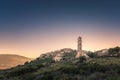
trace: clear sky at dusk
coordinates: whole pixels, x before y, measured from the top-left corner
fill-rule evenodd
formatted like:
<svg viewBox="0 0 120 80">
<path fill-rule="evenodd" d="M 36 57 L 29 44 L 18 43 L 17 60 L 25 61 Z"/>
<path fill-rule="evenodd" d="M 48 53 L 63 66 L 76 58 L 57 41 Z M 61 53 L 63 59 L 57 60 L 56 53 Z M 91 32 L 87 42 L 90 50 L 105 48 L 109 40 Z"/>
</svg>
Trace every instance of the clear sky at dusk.
<svg viewBox="0 0 120 80">
<path fill-rule="evenodd" d="M 37 57 L 42 53 L 43 53 L 64 48 L 71 48 L 76 49 L 77 43 L 77 38 L 78 36 L 82 36 L 83 40 L 83 49 L 86 50 L 91 50 L 93 51 L 111 47 L 120 46 L 120 0 L 0 0 L 0 54 L 17 54 L 30 57 Z"/>
</svg>

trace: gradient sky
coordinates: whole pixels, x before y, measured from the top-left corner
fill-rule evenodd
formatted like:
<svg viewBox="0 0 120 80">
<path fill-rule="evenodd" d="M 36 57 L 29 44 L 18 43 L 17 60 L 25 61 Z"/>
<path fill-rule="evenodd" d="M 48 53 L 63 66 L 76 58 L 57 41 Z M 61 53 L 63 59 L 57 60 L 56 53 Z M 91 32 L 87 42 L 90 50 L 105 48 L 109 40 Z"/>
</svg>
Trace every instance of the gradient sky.
<svg viewBox="0 0 120 80">
<path fill-rule="evenodd" d="M 76 49 L 77 47 L 77 38 L 78 36 L 82 36 L 83 40 L 83 49 L 86 50 L 91 50 L 93 51 L 111 47 L 120 46 L 120 0 L 0 0 L 0 54 L 17 54 L 25 56 L 35 58 L 33 57 L 37 57 L 42 53 L 46 53 L 44 52 L 52 51 L 64 48 L 71 48 Z"/>
</svg>

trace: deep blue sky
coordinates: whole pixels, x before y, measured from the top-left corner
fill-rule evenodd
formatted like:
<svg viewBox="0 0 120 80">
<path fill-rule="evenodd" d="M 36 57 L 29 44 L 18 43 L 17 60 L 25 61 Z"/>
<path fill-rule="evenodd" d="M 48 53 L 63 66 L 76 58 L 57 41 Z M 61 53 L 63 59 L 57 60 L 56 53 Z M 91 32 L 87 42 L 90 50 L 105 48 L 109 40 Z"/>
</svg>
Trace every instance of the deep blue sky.
<svg viewBox="0 0 120 80">
<path fill-rule="evenodd" d="M 5 48 L 10 48 L 9 52 L 14 52 L 14 49 L 21 50 L 21 45 L 17 44 L 20 43 L 25 44 L 26 42 L 27 41 L 32 43 L 28 43 L 30 47 L 31 46 L 35 46 L 34 42 L 36 42 L 36 39 L 40 41 L 39 44 L 40 44 L 41 40 L 48 39 L 43 45 L 52 45 L 48 43 L 50 38 L 54 39 L 53 42 L 57 41 L 56 37 L 57 38 L 72 39 L 77 37 L 79 35 L 83 36 L 83 38 L 88 38 L 89 42 L 89 38 L 93 37 L 97 40 L 99 36 L 101 41 L 101 38 L 102 40 L 107 42 L 106 38 L 107 36 L 109 41 L 110 37 L 115 39 L 115 41 L 120 40 L 119 36 L 120 32 L 120 0 L 0 0 L 0 38 L 1 48 L 4 44 L 5 47 L 3 51 L 3 49 L 1 49 L 1 53 L 3 52 L 7 53 Z M 43 50 L 40 45 L 36 47 L 34 47 L 33 53 L 36 48 L 37 48 L 41 51 L 42 50 L 45 51 L 46 49 L 51 50 L 51 46 L 49 47 L 45 47 L 45 49 Z M 61 46 L 58 47 L 52 46 L 52 49 L 56 49 L 64 47 L 62 46 L 59 44 L 57 44 Z M 86 49 L 91 49 L 95 50 L 90 46 Z M 111 47 L 112 43 L 111 45 L 108 45 L 104 48 L 108 47 Z M 12 49 L 11 49 L 11 45 L 12 45 L 15 44 Z M 8 45 L 7 43 L 14 43 Z M 72 49 L 74 46 L 70 46 Z M 89 45 L 91 44 L 87 44 L 85 45 Z M 68 46 L 64 46 L 66 47 L 70 47 Z M 102 47 L 99 47 L 96 49 L 100 48 Z M 31 48 L 27 48 L 28 50 Z M 20 41 L 23 40 L 22 42 Z M 97 45 L 100 46 L 99 44 Z M 118 46 L 120 45 L 119 43 Z"/>
<path fill-rule="evenodd" d="M 95 23 L 101 23 L 105 24 L 116 25 L 116 27 L 115 26 L 111 26 L 115 28 L 119 25 L 120 19 L 120 1 L 118 0 L 1 0 L 0 3 L 0 30 L 4 31 L 9 30 L 8 32 L 10 31 L 21 30 L 31 28 L 36 28 L 41 27 L 42 29 L 42 26 L 37 26 L 39 27 L 33 26 L 38 24 L 41 25 L 51 25 L 57 22 L 61 24 L 62 23 L 75 23 L 86 22 L 91 23 L 95 21 L 97 22 Z M 32 26 L 29 26 L 30 25 Z M 119 29 L 119 26 L 118 27 Z"/>
</svg>

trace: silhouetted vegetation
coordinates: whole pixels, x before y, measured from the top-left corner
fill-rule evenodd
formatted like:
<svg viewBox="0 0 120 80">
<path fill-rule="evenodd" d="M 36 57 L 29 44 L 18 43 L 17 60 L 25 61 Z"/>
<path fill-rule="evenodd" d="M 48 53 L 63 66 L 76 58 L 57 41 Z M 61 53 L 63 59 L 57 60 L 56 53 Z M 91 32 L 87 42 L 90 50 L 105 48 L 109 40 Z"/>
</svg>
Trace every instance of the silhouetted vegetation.
<svg viewBox="0 0 120 80">
<path fill-rule="evenodd" d="M 110 48 L 108 51 L 109 55 L 112 56 L 116 57 L 120 57 L 120 47 L 116 47 L 114 48 Z"/>
<path fill-rule="evenodd" d="M 81 56 L 79 59 L 80 62 L 85 62 L 87 60 L 85 56 Z"/>
<path fill-rule="evenodd" d="M 96 56 L 98 55 L 93 52 L 88 52 L 87 55 L 91 58 L 93 58 L 98 57 Z"/>
</svg>

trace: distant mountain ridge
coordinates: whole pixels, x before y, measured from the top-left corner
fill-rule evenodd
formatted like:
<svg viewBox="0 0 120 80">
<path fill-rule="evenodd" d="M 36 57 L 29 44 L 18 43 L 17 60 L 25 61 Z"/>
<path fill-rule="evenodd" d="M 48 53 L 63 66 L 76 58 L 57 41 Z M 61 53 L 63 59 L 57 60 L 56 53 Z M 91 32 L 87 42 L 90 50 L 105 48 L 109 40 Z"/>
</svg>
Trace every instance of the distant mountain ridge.
<svg viewBox="0 0 120 80">
<path fill-rule="evenodd" d="M 27 61 L 31 61 L 32 59 L 33 58 L 28 58 L 23 56 L 12 54 L 0 54 L 0 69 L 5 69 L 17 66 L 17 65 L 21 65 L 25 63 Z"/>
</svg>

